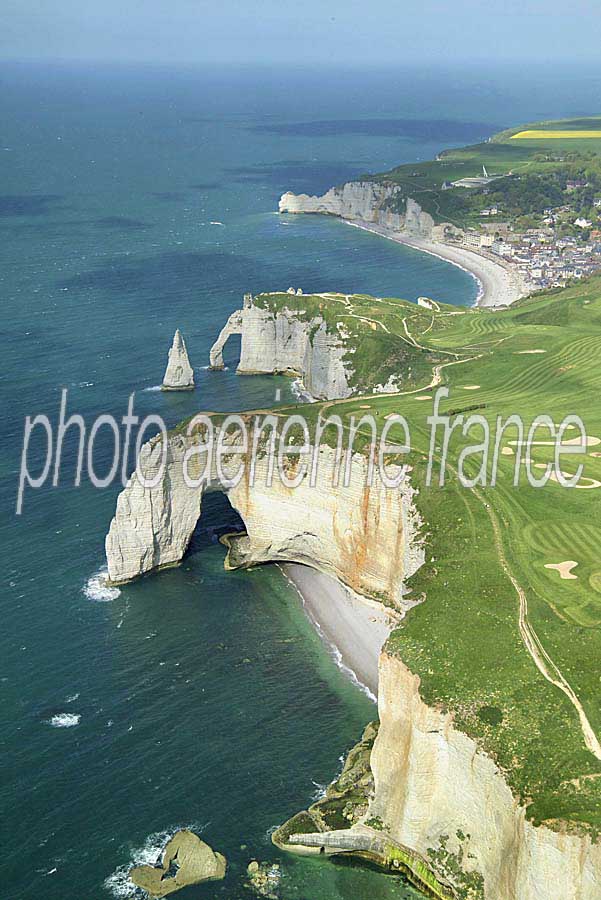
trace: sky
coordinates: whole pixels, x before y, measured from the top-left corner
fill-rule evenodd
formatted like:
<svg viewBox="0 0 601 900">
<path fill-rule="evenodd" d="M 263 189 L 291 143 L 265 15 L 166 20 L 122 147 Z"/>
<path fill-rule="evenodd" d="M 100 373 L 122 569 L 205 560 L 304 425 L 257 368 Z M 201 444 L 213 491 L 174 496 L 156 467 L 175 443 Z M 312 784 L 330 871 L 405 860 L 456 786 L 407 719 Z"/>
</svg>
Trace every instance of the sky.
<svg viewBox="0 0 601 900">
<path fill-rule="evenodd" d="M 179 0 L 0 0 L 0 59 L 73 60 L 136 62 L 146 63 L 292 65 L 397 66 L 405 62 L 440 64 L 473 61 L 598 62 L 601 37 L 601 3 L 597 0 L 410 0 Z"/>
</svg>

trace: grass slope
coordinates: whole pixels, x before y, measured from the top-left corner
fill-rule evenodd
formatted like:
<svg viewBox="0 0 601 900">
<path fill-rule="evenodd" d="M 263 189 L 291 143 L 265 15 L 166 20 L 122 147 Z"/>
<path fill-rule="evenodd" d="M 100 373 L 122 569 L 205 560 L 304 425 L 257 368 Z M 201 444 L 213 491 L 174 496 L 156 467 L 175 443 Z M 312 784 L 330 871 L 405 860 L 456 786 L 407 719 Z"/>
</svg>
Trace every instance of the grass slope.
<svg viewBox="0 0 601 900">
<path fill-rule="evenodd" d="M 335 412 L 347 419 L 372 411 L 381 425 L 392 411 L 403 414 L 410 423 L 413 445 L 408 461 L 413 466 L 412 481 L 420 490 L 416 501 L 427 527 L 427 562 L 409 583 L 415 597 L 426 601 L 412 609 L 388 643 L 420 677 L 424 700 L 453 712 L 458 725 L 495 758 L 533 821 L 559 827 L 601 829 L 601 764 L 586 747 L 575 707 L 563 692 L 544 678 L 527 650 L 518 626 L 519 602 L 509 573 L 521 584 L 527 598 L 529 621 L 542 645 L 578 697 L 595 732 L 601 734 L 600 680 L 601 630 L 600 488 L 568 489 L 551 482 L 537 491 L 521 475 L 518 487 L 513 486 L 515 455 L 500 455 L 498 485 L 467 490 L 452 474 L 443 488 L 425 485 L 431 402 L 417 402 L 428 390 L 436 373 L 451 392 L 442 409 L 479 408 L 493 428 L 497 416 L 521 415 L 527 426 L 536 415 L 548 412 L 558 424 L 568 412 L 582 416 L 589 436 L 601 436 L 601 406 L 595 402 L 601 387 L 601 277 L 571 288 L 537 295 L 502 311 L 462 310 L 443 305 L 434 313 L 401 300 L 338 295 L 303 296 L 263 295 L 271 306 L 297 304 L 312 314 L 320 311 L 334 328 L 342 315 L 352 321 L 353 360 L 360 361 L 364 394 L 349 399 L 302 407 L 309 419 Z M 401 379 L 401 394 L 365 394 L 365 386 L 395 345 L 403 350 L 403 365 L 414 367 L 413 377 Z M 601 446 L 592 445 L 584 457 L 566 457 L 565 470 L 570 473 L 583 461 L 585 478 L 601 481 Z M 465 436 L 456 432 L 450 446 L 449 463 L 455 468 L 460 449 L 481 439 L 480 432 Z M 575 579 L 562 580 L 558 572 L 544 565 L 576 560 Z M 550 461 L 552 448 L 540 444 L 532 450 L 535 465 Z M 515 450 L 515 433 L 508 431 L 501 445 Z"/>
<path fill-rule="evenodd" d="M 504 203 L 507 182 L 530 175 L 581 175 L 584 168 L 592 174 L 601 174 L 601 117 L 594 117 L 527 124 L 501 132 L 486 142 L 462 148 L 443 151 L 436 160 L 402 165 L 384 173 L 363 177 L 368 180 L 386 181 L 398 184 L 402 189 L 390 203 L 392 209 L 403 211 L 406 198 L 412 197 L 439 222 L 447 221 L 461 227 L 478 223 L 480 209 L 495 203 Z M 488 193 L 464 188 L 443 189 L 443 183 L 482 175 L 484 165 L 489 174 L 512 175 L 512 179 L 503 179 L 489 185 Z M 540 133 L 535 139 L 514 139 L 519 132 L 536 131 Z M 598 131 L 598 137 L 576 137 L 579 131 L 585 133 Z M 555 137 L 555 132 L 573 132 L 571 137 Z M 545 131 L 549 132 L 549 138 L 542 136 Z M 550 201 L 545 205 L 556 205 Z"/>
</svg>

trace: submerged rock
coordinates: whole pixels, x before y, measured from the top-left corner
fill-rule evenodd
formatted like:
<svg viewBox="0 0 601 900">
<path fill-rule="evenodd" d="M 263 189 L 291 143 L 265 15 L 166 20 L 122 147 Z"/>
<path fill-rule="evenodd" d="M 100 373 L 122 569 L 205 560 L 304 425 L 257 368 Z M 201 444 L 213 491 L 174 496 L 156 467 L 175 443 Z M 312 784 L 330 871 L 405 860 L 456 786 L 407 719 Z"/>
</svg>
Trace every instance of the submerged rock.
<svg viewBox="0 0 601 900">
<path fill-rule="evenodd" d="M 277 900 L 280 896 L 280 889 L 281 871 L 278 863 L 262 863 L 254 860 L 247 866 L 248 882 L 248 886 L 259 896 L 267 898 L 270 900 Z"/>
<path fill-rule="evenodd" d="M 219 880 L 225 876 L 227 862 L 224 856 L 215 852 L 195 834 L 188 830 L 180 830 L 170 839 L 165 848 L 160 866 L 143 865 L 132 868 L 129 875 L 134 884 L 155 897 L 163 897 L 184 887 L 209 880 Z"/>
<path fill-rule="evenodd" d="M 190 364 L 184 340 L 178 328 L 175 333 L 172 346 L 169 351 L 168 362 L 162 385 L 162 390 L 194 390 L 194 379 L 193 370 Z"/>
</svg>

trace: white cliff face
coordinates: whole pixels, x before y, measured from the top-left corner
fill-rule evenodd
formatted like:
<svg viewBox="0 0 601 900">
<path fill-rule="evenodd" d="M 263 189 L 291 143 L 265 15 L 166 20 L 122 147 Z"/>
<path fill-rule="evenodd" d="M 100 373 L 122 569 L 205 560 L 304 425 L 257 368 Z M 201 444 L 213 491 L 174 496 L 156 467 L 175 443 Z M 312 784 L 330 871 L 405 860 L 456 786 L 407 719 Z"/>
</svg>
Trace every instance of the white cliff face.
<svg viewBox="0 0 601 900">
<path fill-rule="evenodd" d="M 283 485 L 276 474 L 271 487 L 267 487 L 267 458 L 258 461 L 254 488 L 249 486 L 246 478 L 228 492 L 228 498 L 245 523 L 248 535 L 239 549 L 239 563 L 252 564 L 273 561 L 293 561 L 306 564 L 337 578 L 356 592 L 402 609 L 402 587 L 404 580 L 423 563 L 423 553 L 417 535 L 420 523 L 413 505 L 413 490 L 406 481 L 397 489 L 386 488 L 375 470 L 372 485 L 368 483 L 367 463 L 363 456 L 354 454 L 348 486 L 333 484 L 335 450 L 322 446 L 319 451 L 319 461 L 315 486 L 306 476 L 295 489 Z"/>
<path fill-rule="evenodd" d="M 475 742 L 455 727 L 452 716 L 424 704 L 419 694 L 419 681 L 396 656 L 382 652 L 378 692 L 380 729 L 371 754 L 375 791 L 363 822 L 382 821 L 381 834 L 423 858 L 443 883 L 454 885 L 455 896 L 464 900 L 601 900 L 601 847 L 587 836 L 559 833 L 530 824 L 493 760 L 479 750 Z M 272 561 L 293 561 L 309 565 L 338 578 L 356 592 L 404 610 L 402 582 L 423 564 L 423 550 L 419 538 L 420 522 L 414 507 L 414 492 L 406 481 L 397 491 L 385 488 L 376 475 L 371 486 L 366 485 L 366 459 L 355 454 L 347 487 L 332 482 L 336 451 L 322 445 L 314 486 L 305 477 L 295 489 L 285 484 L 276 471 L 270 485 L 268 456 L 258 457 L 253 479 L 247 462 L 240 481 L 225 492 L 245 523 L 248 535 L 231 539 L 227 565 L 237 567 Z M 106 543 L 109 578 L 116 583 L 128 581 L 154 569 L 177 564 L 182 559 L 200 515 L 205 486 L 189 487 L 183 477 L 183 456 L 200 438 L 173 434 L 164 446 L 161 438 L 152 439 L 142 450 L 138 468 L 119 498 Z M 206 470 L 206 456 L 198 455 L 190 465 L 190 476 L 197 478 Z M 215 489 L 216 472 L 209 473 L 209 489 Z M 299 471 L 290 466 L 285 476 L 291 480 Z M 245 458 L 239 455 L 232 464 L 232 473 Z M 167 464 L 158 479 L 163 453 Z M 152 486 L 142 484 L 141 472 Z"/>
<path fill-rule="evenodd" d="M 185 553 L 200 514 L 202 491 L 189 488 L 185 483 L 183 469 L 184 453 L 193 442 L 183 436 L 170 436 L 165 448 L 161 439 L 154 439 L 142 446 L 136 472 L 131 476 L 126 487 L 119 495 L 115 513 L 105 543 L 108 565 L 109 579 L 115 582 L 126 582 L 150 571 L 179 563 Z M 148 485 L 157 482 L 155 486 L 144 486 L 139 473 L 143 473 Z M 201 474 L 200 468 L 190 465 L 191 472 Z M 163 476 L 161 472 L 163 456 L 165 461 Z"/>
<path fill-rule="evenodd" d="M 334 484 L 335 449 L 320 447 L 314 485 L 307 474 L 297 487 L 290 487 L 279 477 L 277 464 L 271 485 L 268 478 L 269 456 L 255 457 L 254 475 L 247 461 L 239 483 L 224 490 L 246 525 L 247 537 L 237 540 L 229 559 L 231 565 L 249 565 L 271 561 L 292 561 L 306 564 L 337 577 L 355 591 L 402 608 L 402 582 L 420 566 L 424 558 L 416 536 L 420 524 L 413 507 L 413 491 L 406 481 L 397 489 L 385 488 L 375 466 L 372 486 L 367 483 L 367 460 L 357 454 L 352 457 L 348 486 Z M 149 484 L 156 480 L 164 450 L 160 437 L 143 446 L 138 468 L 119 498 L 106 542 L 109 577 L 114 584 L 128 581 L 154 569 L 176 564 L 182 559 L 199 517 L 205 486 L 189 487 L 183 477 L 184 454 L 197 442 L 198 438 L 175 435 L 168 438 L 164 473 L 155 486 L 143 486 L 140 472 Z M 207 455 L 196 455 L 190 470 L 195 479 L 204 472 Z M 215 470 L 210 472 L 210 488 L 218 489 Z M 234 472 L 239 468 L 240 457 L 232 465 Z M 289 482 L 297 470 L 290 471 Z"/>
<path fill-rule="evenodd" d="M 320 316 L 310 319 L 303 318 L 296 312 L 285 307 L 276 311 L 255 305 L 247 305 L 231 315 L 210 352 L 210 366 L 215 369 L 223 369 L 223 347 L 232 334 L 241 334 L 241 354 L 237 372 L 241 374 L 286 374 L 299 376 L 309 393 L 319 399 L 334 399 L 348 397 L 353 392 L 348 382 L 351 374 L 345 361 L 346 348 L 340 335 L 328 332 L 325 322 Z"/>
<path fill-rule="evenodd" d="M 601 900 L 601 845 L 592 843 L 590 837 L 562 834 L 530 824 L 494 762 L 479 749 L 473 740 L 454 727 L 452 717 L 426 705 L 419 696 L 419 678 L 411 673 L 398 658 L 383 652 L 380 660 L 379 693 L 380 729 L 370 757 L 376 792 L 364 820 L 380 817 L 390 837 L 429 860 L 436 875 L 455 884 L 458 896 L 496 900 Z M 453 877 L 441 851 L 441 838 L 466 873 L 473 873 L 471 892 L 466 893 L 466 879 Z M 439 851 L 433 859 L 428 850 Z"/>
<path fill-rule="evenodd" d="M 397 185 L 391 183 L 366 181 L 364 182 L 349 182 L 340 187 L 331 188 L 321 197 L 311 196 L 304 194 L 296 195 L 290 192 L 283 194 L 279 202 L 279 213 L 317 213 L 334 215 L 348 220 L 375 224 L 394 232 L 402 232 L 414 237 L 425 239 L 431 239 L 434 221 L 430 215 L 422 211 L 420 206 L 412 198 L 407 198 L 405 214 L 395 212 L 387 208 L 387 201 L 400 192 L 401 188 Z"/>
<path fill-rule="evenodd" d="M 169 351 L 168 363 L 163 380 L 162 388 L 165 390 L 192 390 L 194 387 L 194 379 L 193 370 L 190 364 L 184 340 L 178 328 L 175 333 L 172 346 Z"/>
<path fill-rule="evenodd" d="M 397 185 L 367 181 L 365 182 L 349 182 L 339 187 L 330 188 L 322 197 L 310 196 L 305 194 L 295 195 L 290 192 L 283 194 L 279 202 L 279 211 L 293 213 L 319 213 L 372 222 L 378 222 L 378 213 L 386 200 L 398 193 L 400 189 Z M 394 213 L 396 223 L 400 225 L 403 218 Z"/>
<path fill-rule="evenodd" d="M 429 214 L 422 210 L 419 204 L 411 198 L 407 198 L 404 225 L 404 232 L 409 236 L 415 237 L 428 240 L 432 238 L 434 224 L 434 220 Z"/>
</svg>

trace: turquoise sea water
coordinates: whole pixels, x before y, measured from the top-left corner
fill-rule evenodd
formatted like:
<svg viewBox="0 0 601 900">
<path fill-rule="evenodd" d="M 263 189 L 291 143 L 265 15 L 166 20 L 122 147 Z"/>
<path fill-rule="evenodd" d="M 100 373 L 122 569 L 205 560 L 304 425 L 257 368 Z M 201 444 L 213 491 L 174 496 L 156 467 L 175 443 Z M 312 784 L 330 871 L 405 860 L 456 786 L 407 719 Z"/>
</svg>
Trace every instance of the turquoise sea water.
<svg viewBox="0 0 601 900">
<path fill-rule="evenodd" d="M 283 379 L 235 377 L 235 347 L 228 348 L 228 372 L 205 371 L 210 343 L 245 291 L 285 289 L 362 291 L 415 298 L 421 293 L 461 305 L 473 302 L 477 287 L 467 273 L 330 219 L 278 217 L 273 212 L 283 190 L 317 192 L 366 171 L 432 155 L 444 146 L 478 140 L 517 119 L 590 112 L 598 91 L 598 79 L 541 80 L 527 96 L 501 74 L 474 88 L 474 73 L 333 74 L 326 80 L 294 71 L 217 73 L 8 67 L 0 69 L 0 288 L 2 348 L 0 490 L 4 587 L 0 636 L 2 711 L 0 742 L 2 761 L 0 836 L 5 853 L 1 894 L 13 900 L 98 900 L 132 896 L 124 875 L 132 860 L 150 856 L 175 828 L 190 824 L 231 862 L 225 882 L 182 891 L 181 898 L 242 898 L 245 867 L 251 858 L 281 861 L 283 900 L 357 900 L 416 896 L 397 879 L 359 868 L 283 857 L 270 845 L 269 830 L 299 809 L 335 774 L 343 754 L 375 715 L 375 706 L 342 673 L 306 619 L 297 597 L 274 567 L 226 575 L 212 528 L 233 520 L 224 498 L 208 499 L 193 546 L 181 568 L 141 580 L 104 602 L 93 581 L 103 564 L 103 542 L 119 488 L 73 487 L 74 447 L 67 442 L 59 487 L 25 492 L 23 515 L 14 516 L 24 417 L 46 412 L 55 423 L 62 388 L 68 387 L 68 409 L 91 421 L 100 413 L 124 414 L 132 390 L 138 414 L 160 413 L 170 425 L 198 409 L 241 409 L 272 403 L 277 387 L 289 398 L 291 385 Z M 157 392 L 175 327 L 183 330 L 198 382 L 195 394 L 167 395 Z M 42 467 L 43 440 L 31 444 L 32 472 Z M 100 473 L 110 465 L 102 439 L 95 460 Z"/>
</svg>

